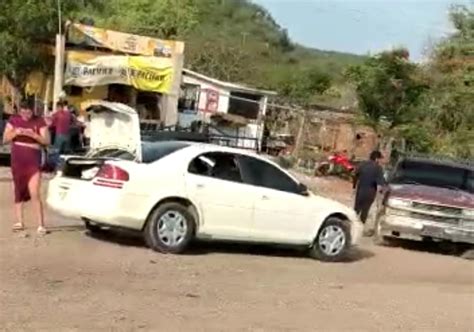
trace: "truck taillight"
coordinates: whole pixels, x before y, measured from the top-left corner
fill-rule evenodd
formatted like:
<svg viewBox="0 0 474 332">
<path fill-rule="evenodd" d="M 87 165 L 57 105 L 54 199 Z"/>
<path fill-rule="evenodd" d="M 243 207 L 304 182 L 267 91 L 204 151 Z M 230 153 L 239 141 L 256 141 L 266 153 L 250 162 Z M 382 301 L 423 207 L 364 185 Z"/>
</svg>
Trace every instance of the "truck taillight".
<svg viewBox="0 0 474 332">
<path fill-rule="evenodd" d="M 103 164 L 94 179 L 94 184 L 96 185 L 119 189 L 123 187 L 124 182 L 129 181 L 129 173 L 123 169 L 117 166 L 109 164 Z"/>
</svg>

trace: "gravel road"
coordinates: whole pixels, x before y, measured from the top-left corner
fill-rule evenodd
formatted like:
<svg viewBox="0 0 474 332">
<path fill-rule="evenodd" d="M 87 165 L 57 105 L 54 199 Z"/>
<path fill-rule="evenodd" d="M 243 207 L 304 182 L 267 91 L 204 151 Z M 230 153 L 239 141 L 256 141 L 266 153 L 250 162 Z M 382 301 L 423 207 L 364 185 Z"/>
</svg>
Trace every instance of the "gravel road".
<svg viewBox="0 0 474 332">
<path fill-rule="evenodd" d="M 32 222 L 29 237 L 21 237 L 11 233 L 11 183 L 7 169 L 0 169 L 0 330 L 5 331 L 349 331 L 474 331 L 474 262 L 414 245 L 389 248 L 373 246 L 369 240 L 354 252 L 351 260 L 345 263 L 329 264 L 313 261 L 297 251 L 246 246 L 199 244 L 184 256 L 159 255 L 144 247 L 141 240 L 129 236 L 110 234 L 97 238 L 86 233 L 80 224 L 48 213 L 48 221 L 54 232 L 43 238 L 36 238 Z M 331 180 L 306 180 L 319 192 L 349 204 L 349 184 Z"/>
</svg>

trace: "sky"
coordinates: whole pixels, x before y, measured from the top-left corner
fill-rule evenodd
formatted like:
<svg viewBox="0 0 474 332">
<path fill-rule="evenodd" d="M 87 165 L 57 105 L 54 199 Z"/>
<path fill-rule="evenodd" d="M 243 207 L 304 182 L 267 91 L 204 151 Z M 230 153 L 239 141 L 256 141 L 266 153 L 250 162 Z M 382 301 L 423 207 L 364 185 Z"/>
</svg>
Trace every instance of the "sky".
<svg viewBox="0 0 474 332">
<path fill-rule="evenodd" d="M 330 50 L 362 54 L 373 53 L 394 47 L 403 46 L 409 48 L 411 60 L 421 61 L 435 41 L 447 35 L 453 29 L 448 19 L 448 9 L 453 2 L 461 4 L 471 4 L 473 0 L 302 0 L 253 0 L 253 2 L 261 5 L 269 11 L 280 26 L 287 29 L 292 40 L 305 46 L 325 50 Z"/>
</svg>

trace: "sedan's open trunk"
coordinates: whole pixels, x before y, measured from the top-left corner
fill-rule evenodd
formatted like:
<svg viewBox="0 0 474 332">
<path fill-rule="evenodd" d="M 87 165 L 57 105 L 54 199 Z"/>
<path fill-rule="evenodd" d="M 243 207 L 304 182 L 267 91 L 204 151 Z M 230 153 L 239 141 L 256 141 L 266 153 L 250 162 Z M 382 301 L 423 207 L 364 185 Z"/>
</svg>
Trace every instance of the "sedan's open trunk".
<svg viewBox="0 0 474 332">
<path fill-rule="evenodd" d="M 62 168 L 62 176 L 70 178 L 85 180 L 91 180 L 94 178 L 105 161 L 105 159 L 89 158 L 71 158 L 66 160 Z"/>
</svg>

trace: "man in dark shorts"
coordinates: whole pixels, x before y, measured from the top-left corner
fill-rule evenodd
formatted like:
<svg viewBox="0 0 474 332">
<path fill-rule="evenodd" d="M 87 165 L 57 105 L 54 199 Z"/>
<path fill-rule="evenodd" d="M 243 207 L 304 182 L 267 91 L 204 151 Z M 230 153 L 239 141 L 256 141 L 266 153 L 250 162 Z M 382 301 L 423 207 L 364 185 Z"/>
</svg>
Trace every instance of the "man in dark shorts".
<svg viewBox="0 0 474 332">
<path fill-rule="evenodd" d="M 360 217 L 361 221 L 365 224 L 367 220 L 370 209 L 376 197 L 378 188 L 386 185 L 381 163 L 383 157 L 380 151 L 373 151 L 370 156 L 370 160 L 361 163 L 356 171 L 353 181 L 353 187 L 356 191 L 354 208 L 356 212 Z"/>
</svg>

